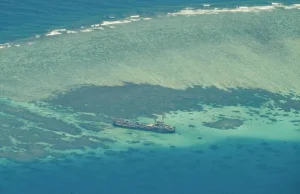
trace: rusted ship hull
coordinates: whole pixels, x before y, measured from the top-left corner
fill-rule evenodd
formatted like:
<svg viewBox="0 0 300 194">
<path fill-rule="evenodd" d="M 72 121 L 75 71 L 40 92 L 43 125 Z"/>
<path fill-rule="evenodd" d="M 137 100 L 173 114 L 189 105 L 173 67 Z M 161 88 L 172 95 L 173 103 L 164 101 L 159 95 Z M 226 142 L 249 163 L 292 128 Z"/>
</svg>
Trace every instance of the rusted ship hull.
<svg viewBox="0 0 300 194">
<path fill-rule="evenodd" d="M 151 124 L 147 124 L 136 122 L 134 122 L 122 119 L 117 119 L 113 120 L 113 126 L 130 129 L 148 131 L 152 132 L 165 133 L 175 133 L 175 127 L 172 127 L 168 125 L 166 125 L 162 123 Z"/>
</svg>

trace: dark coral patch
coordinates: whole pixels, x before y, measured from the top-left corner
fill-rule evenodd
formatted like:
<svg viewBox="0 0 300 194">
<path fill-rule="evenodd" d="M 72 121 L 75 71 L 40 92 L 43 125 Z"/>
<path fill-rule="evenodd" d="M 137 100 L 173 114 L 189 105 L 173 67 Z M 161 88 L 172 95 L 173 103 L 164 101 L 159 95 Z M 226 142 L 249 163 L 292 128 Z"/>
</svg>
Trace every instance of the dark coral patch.
<svg viewBox="0 0 300 194">
<path fill-rule="evenodd" d="M 115 86 L 111 87 L 107 86 L 102 86 L 86 85 L 58 95 L 54 98 L 46 100 L 51 104 L 69 107 L 76 111 L 93 113 L 97 115 L 106 115 L 109 117 L 120 117 L 129 119 L 133 119 L 139 116 L 151 117 L 154 114 L 162 114 L 166 112 L 180 111 L 204 111 L 199 103 L 204 104 L 208 104 L 215 107 L 232 106 L 240 105 L 250 107 L 259 108 L 264 105 L 270 100 L 274 100 L 275 106 L 283 110 L 288 111 L 294 110 L 299 111 L 300 109 L 300 101 L 290 99 L 290 97 L 260 89 L 248 89 L 238 88 L 226 90 L 222 90 L 215 87 L 207 87 L 205 88 L 197 86 L 183 90 L 179 90 L 148 84 L 137 84 L 127 83 L 122 86 Z M 252 112 L 259 115 L 259 111 L 252 110 Z M 287 103 L 281 103 L 281 101 L 285 101 Z"/>
<path fill-rule="evenodd" d="M 18 107 L 15 107 L 7 105 L 1 105 L 1 109 L 4 113 L 12 115 L 17 118 L 36 123 L 38 123 L 39 127 L 49 130 L 60 132 L 65 132 L 73 135 L 77 135 L 81 133 L 81 130 L 77 128 L 74 124 L 69 123 L 65 123 L 65 122 L 56 118 L 50 117 L 45 117 L 40 115 Z M 16 122 L 14 123 L 19 123 L 15 120 Z"/>
<path fill-rule="evenodd" d="M 200 154 L 205 153 L 201 150 L 194 150 L 193 153 L 198 154 Z"/>
<path fill-rule="evenodd" d="M 217 150 L 221 147 L 218 145 L 212 144 L 214 145 L 210 145 L 209 148 L 209 149 L 213 150 Z"/>
<path fill-rule="evenodd" d="M 154 144 L 154 143 L 149 141 L 146 141 L 142 144 L 145 146 L 155 145 Z"/>
<path fill-rule="evenodd" d="M 86 130 L 90 130 L 93 131 L 98 132 L 103 130 L 103 128 L 101 128 L 101 127 L 91 123 L 82 123 L 78 125 Z"/>
<path fill-rule="evenodd" d="M 125 141 L 128 142 L 130 144 L 137 144 L 141 142 L 139 141 L 134 140 L 132 141 Z"/>
<path fill-rule="evenodd" d="M 219 120 L 215 122 L 206 122 L 202 124 L 207 127 L 219 129 L 226 130 L 231 129 L 235 129 L 241 126 L 242 124 L 243 126 L 243 121 L 238 119 L 233 119 L 226 118 Z"/>
<path fill-rule="evenodd" d="M 24 144 L 18 144 L 18 146 L 12 151 L 0 151 L 0 158 L 2 157 L 7 158 L 14 161 L 23 162 L 31 162 L 39 158 L 43 158 L 47 156 L 49 152 L 44 149 L 45 147 L 44 145 L 40 145 Z M 22 151 L 16 151 L 19 150 L 22 149 Z"/>
</svg>

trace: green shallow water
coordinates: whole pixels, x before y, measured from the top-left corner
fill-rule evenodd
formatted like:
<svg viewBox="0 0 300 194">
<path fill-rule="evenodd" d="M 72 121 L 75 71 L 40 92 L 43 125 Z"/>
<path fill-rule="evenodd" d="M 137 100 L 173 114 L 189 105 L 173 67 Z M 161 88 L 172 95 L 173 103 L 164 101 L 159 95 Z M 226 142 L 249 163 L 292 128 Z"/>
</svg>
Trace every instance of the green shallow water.
<svg viewBox="0 0 300 194">
<path fill-rule="evenodd" d="M 299 144 L 300 138 L 300 104 L 296 97 L 284 96 L 262 90 L 238 89 L 226 91 L 215 88 L 206 88 L 198 87 L 180 90 L 148 85 L 128 84 L 124 86 L 106 87 L 86 86 L 44 101 L 26 102 L 15 101 L 6 99 L 1 99 L 1 147 L 0 156 L 15 161 L 30 162 L 39 159 L 48 160 L 63 157 L 67 155 L 92 153 L 105 158 L 135 149 L 139 150 L 184 148 L 199 149 L 216 149 L 225 142 L 240 141 L 244 139 L 252 139 L 261 143 L 272 141 L 287 142 L 294 144 Z M 177 132 L 173 134 L 163 134 L 117 128 L 111 125 L 112 119 L 118 117 L 149 123 L 153 122 L 154 115 L 160 116 L 166 114 L 165 122 L 177 128 Z"/>
<path fill-rule="evenodd" d="M 167 149 L 197 147 L 214 150 L 222 142 L 246 138 L 258 141 L 277 141 L 299 143 L 300 78 L 299 61 L 300 41 L 299 10 L 277 8 L 274 10 L 244 13 L 221 12 L 217 14 L 198 14 L 190 16 L 180 15 L 174 16 L 170 15 L 160 16 L 148 19 L 96 29 L 80 31 L 70 34 L 64 32 L 58 36 L 37 38 L 22 42 L 16 42 L 12 47 L 0 49 L 0 108 L 1 122 L 0 157 L 21 162 L 29 162 L 38 159 L 45 160 L 62 157 L 71 153 L 84 154 L 90 152 L 106 157 L 132 149 L 167 148 Z M 166 122 L 177 127 L 177 133 L 173 135 L 157 134 L 115 128 L 111 126 L 111 118 L 118 117 L 148 122 L 152 122 L 153 114 L 158 115 L 167 114 Z"/>
<path fill-rule="evenodd" d="M 90 32 L 80 32 L 76 34 L 63 34 L 59 36 L 45 37 L 31 40 L 30 45 L 26 42 L 20 43 L 20 47 L 15 46 L 1 50 L 0 55 L 1 70 L 0 75 L 1 96 L 24 101 L 39 100 L 53 95 L 57 92 L 66 91 L 73 87 L 85 84 L 108 86 L 120 85 L 124 82 L 145 83 L 180 89 L 194 85 L 207 86 L 215 86 L 219 88 L 233 88 L 237 87 L 254 88 L 260 88 L 275 92 L 300 92 L 299 78 L 300 72 L 298 67 L 299 55 L 299 40 L 300 28 L 298 24 L 299 10 L 278 8 L 274 10 L 249 13 L 229 13 L 209 14 L 190 16 L 161 16 L 148 20 L 144 20 L 112 26 L 112 29 L 105 25 L 103 30 L 94 30 Z"/>
</svg>

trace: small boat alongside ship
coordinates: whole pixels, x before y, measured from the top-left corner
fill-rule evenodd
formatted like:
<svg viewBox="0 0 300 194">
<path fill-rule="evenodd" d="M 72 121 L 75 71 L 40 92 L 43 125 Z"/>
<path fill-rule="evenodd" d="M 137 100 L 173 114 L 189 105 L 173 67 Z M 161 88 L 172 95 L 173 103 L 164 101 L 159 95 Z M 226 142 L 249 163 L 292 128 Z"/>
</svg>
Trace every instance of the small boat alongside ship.
<svg viewBox="0 0 300 194">
<path fill-rule="evenodd" d="M 176 129 L 176 128 L 166 124 L 165 125 L 163 121 L 156 121 L 156 119 L 155 118 L 155 123 L 148 124 L 144 123 L 136 122 L 118 118 L 120 119 L 114 119 L 113 122 L 113 126 L 124 128 L 132 129 L 136 130 L 140 130 L 153 132 L 164 133 L 175 133 Z"/>
</svg>

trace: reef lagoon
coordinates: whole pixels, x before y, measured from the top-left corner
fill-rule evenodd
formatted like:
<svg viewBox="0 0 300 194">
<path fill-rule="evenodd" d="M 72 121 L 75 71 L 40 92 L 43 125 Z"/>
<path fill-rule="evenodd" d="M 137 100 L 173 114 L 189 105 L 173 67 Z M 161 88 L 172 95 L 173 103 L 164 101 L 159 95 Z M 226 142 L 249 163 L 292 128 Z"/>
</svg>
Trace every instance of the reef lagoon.
<svg viewBox="0 0 300 194">
<path fill-rule="evenodd" d="M 93 0 L 82 2 L 76 1 L 50 2 L 30 1 L 14 2 L 3 0 L 0 12 L 0 45 L 0 193 L 7 194 L 121 194 L 169 194 L 197 193 L 212 194 L 222 193 L 241 194 L 298 194 L 300 190 L 300 70 L 299 66 L 300 56 L 300 6 L 297 2 L 229 1 L 196 2 L 192 1 L 127 1 L 97 2 Z M 165 134 L 126 129 L 112 126 L 112 119 L 119 118 L 153 124 L 155 116 L 159 119 L 164 115 L 166 124 L 176 127 L 176 134 Z"/>
</svg>

